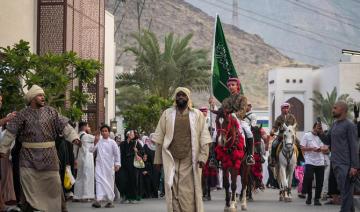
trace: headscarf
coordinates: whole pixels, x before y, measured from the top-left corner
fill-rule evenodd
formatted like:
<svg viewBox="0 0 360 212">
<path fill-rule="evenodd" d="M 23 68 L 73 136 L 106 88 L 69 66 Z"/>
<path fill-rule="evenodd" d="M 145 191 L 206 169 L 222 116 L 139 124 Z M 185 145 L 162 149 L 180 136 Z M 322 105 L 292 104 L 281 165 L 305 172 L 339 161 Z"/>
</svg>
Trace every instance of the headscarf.
<svg viewBox="0 0 360 212">
<path fill-rule="evenodd" d="M 191 110 L 192 106 L 191 95 L 191 91 L 187 88 L 183 87 L 180 87 L 176 88 L 176 89 L 172 98 L 174 101 L 174 105 L 176 105 L 176 97 L 177 93 L 181 92 L 185 93 L 188 98 L 188 106 Z"/>
<path fill-rule="evenodd" d="M 281 105 L 281 109 L 284 109 L 282 108 L 286 107 L 290 108 L 290 104 L 286 102 Z"/>
<path fill-rule="evenodd" d="M 229 83 L 232 82 L 236 82 L 237 84 L 237 91 L 240 92 L 240 90 L 241 84 L 239 79 L 237 78 L 229 78 L 227 81 L 227 86 L 229 86 Z"/>
<path fill-rule="evenodd" d="M 209 109 L 205 106 L 201 107 L 198 109 L 202 112 L 207 112 L 208 110 Z"/>
<path fill-rule="evenodd" d="M 39 94 L 45 95 L 44 90 L 40 87 L 37 85 L 33 85 L 28 91 L 25 96 L 25 101 L 26 99 L 27 103 L 30 103 L 36 96 L 41 95 Z"/>
</svg>

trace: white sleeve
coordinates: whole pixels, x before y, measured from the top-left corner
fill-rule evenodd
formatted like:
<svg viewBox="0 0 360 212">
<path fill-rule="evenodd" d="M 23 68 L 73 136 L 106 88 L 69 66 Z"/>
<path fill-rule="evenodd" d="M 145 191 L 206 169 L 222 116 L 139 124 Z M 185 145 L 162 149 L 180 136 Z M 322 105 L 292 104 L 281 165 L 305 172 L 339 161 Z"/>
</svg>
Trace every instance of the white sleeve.
<svg viewBox="0 0 360 212">
<path fill-rule="evenodd" d="M 304 147 L 308 146 L 307 145 L 307 133 L 305 133 L 301 140 L 300 145 Z"/>
<path fill-rule="evenodd" d="M 114 163 L 115 167 L 117 165 L 121 166 L 121 160 L 120 153 L 121 155 L 120 150 L 115 141 L 114 140 L 113 149 L 114 159 L 115 159 Z"/>
</svg>

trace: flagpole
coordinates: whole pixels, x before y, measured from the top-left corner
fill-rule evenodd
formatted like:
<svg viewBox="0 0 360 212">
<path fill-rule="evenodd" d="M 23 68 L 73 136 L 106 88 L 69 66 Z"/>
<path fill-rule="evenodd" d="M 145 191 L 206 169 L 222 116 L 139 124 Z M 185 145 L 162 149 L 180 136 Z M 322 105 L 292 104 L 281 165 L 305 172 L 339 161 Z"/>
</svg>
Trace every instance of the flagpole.
<svg viewBox="0 0 360 212">
<path fill-rule="evenodd" d="M 210 98 L 213 98 L 213 71 L 214 65 L 215 47 L 216 30 L 218 15 L 218 13 L 216 13 L 214 25 L 213 41 L 212 56 L 211 69 L 211 73 L 212 73 L 210 77 L 211 82 L 210 89 Z M 210 103 L 210 121 L 211 137 L 213 134 L 212 117 L 211 110 L 214 109 Z"/>
</svg>

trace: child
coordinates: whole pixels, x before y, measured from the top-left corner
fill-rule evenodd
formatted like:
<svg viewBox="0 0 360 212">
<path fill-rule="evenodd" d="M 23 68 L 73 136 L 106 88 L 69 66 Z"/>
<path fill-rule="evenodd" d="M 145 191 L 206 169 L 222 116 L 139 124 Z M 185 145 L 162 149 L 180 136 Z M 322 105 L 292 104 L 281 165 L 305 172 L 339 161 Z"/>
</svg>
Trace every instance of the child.
<svg viewBox="0 0 360 212">
<path fill-rule="evenodd" d="M 110 132 L 110 127 L 104 124 L 100 129 L 102 137 L 101 140 L 95 139 L 95 146 L 90 148 L 90 152 L 96 152 L 95 178 L 96 186 L 96 200 L 91 207 L 100 208 L 101 206 L 100 201 L 105 201 L 107 202 L 105 206 L 107 208 L 114 208 L 113 201 L 115 196 L 114 191 L 115 171 L 118 171 L 121 165 L 120 160 L 120 151 L 115 141 L 109 138 Z"/>
<path fill-rule="evenodd" d="M 306 197 L 302 190 L 303 190 L 303 186 L 304 172 L 304 163 L 302 162 L 300 162 L 300 165 L 296 166 L 295 173 L 295 178 L 299 181 L 297 191 L 298 189 L 298 194 L 299 198 L 304 198 Z"/>
</svg>

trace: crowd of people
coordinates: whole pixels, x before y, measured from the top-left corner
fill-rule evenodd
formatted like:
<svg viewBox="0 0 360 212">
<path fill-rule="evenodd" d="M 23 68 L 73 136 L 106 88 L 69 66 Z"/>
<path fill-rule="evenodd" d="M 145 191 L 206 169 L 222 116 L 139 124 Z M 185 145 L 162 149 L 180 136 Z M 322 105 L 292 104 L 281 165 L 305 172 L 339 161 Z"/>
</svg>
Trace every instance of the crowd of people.
<svg viewBox="0 0 360 212">
<path fill-rule="evenodd" d="M 0 153 L 0 187 L 1 191 L 0 198 L 0 210 L 19 211 L 67 211 L 66 200 L 92 203 L 92 207 L 97 208 L 101 207 L 112 208 L 116 199 L 125 204 L 134 204 L 142 199 L 166 197 L 168 211 L 203 211 L 203 200 L 211 200 L 211 190 L 222 189 L 223 176 L 220 163 L 216 159 L 215 148 L 217 144 L 217 137 L 215 120 L 217 107 L 213 98 L 209 99 L 210 107 L 193 108 L 190 90 L 182 87 L 177 88 L 174 94 L 174 106 L 164 111 L 160 118 L 155 132 L 149 135 L 141 135 L 136 130 L 128 129 L 123 136 L 113 134 L 109 126 L 104 125 L 93 132 L 88 123 L 84 121 L 79 122 L 77 126 L 61 115 L 53 108 L 45 105 L 45 93 L 41 87 L 34 85 L 25 96 L 28 106 L 22 110 L 8 114 L 5 118 L 0 119 L 1 132 Z M 358 179 L 359 161 L 358 135 L 360 135 L 359 110 L 355 105 L 354 113 L 355 117 L 354 122 L 347 120 L 348 106 L 343 102 L 337 102 L 333 107 L 334 124 L 326 131 L 322 130 L 324 126 L 319 119 L 314 123 L 312 131 L 305 133 L 301 139 L 296 139 L 296 145 L 300 151 L 298 162 L 294 175 L 297 180 L 298 196 L 306 199 L 305 204 L 321 206 L 321 198 L 331 198 L 326 204 L 341 204 L 341 211 L 345 212 L 354 211 L 353 192 L 355 183 Z M 261 164 L 265 161 L 264 157 L 271 136 L 277 135 L 277 139 L 271 144 L 271 155 L 269 159 L 269 179 L 266 187 L 278 188 L 277 181 L 273 175 L 273 167 L 277 162 L 277 150 L 283 138 L 283 124 L 296 125 L 296 119 L 290 112 L 290 103 L 281 104 L 281 115 L 276 119 L 269 136 L 262 130 L 258 144 L 254 144 L 255 136 L 251 130 L 256 124 L 256 117 L 251 110 L 252 105 L 240 95 L 240 80 L 231 77 L 227 84 L 232 95 L 220 106 L 237 115 L 245 137 L 245 162 L 252 167 L 251 174 L 257 178 L 256 188 L 263 189 Z M 315 177 L 315 194 L 313 199 L 312 190 Z M 2 97 L 0 93 L 0 108 L 2 104 Z"/>
</svg>

